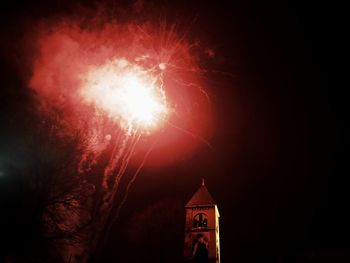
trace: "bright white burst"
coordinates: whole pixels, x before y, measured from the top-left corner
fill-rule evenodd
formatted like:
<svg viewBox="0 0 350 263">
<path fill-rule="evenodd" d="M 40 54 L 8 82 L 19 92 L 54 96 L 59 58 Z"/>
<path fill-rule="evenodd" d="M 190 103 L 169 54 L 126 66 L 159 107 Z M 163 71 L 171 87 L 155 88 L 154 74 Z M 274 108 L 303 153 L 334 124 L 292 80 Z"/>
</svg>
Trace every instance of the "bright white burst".
<svg viewBox="0 0 350 263">
<path fill-rule="evenodd" d="M 107 113 L 109 117 L 120 122 L 121 127 L 128 130 L 139 129 L 148 130 L 153 128 L 164 118 L 167 113 L 167 106 L 164 92 L 159 85 L 159 80 L 149 72 L 139 66 L 130 64 L 125 59 L 119 59 L 107 63 L 101 66 L 92 68 L 83 78 L 84 82 L 80 94 L 88 104 L 93 104 L 97 109 L 102 110 Z"/>
</svg>

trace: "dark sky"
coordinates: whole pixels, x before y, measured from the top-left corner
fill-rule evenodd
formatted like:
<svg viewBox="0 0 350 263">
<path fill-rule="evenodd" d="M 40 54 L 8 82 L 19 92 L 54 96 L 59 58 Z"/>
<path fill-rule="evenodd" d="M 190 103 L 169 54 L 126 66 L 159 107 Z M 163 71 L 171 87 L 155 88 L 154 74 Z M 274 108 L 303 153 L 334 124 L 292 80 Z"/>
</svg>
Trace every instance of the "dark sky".
<svg viewBox="0 0 350 263">
<path fill-rule="evenodd" d="M 334 3 L 321 3 L 317 1 L 233 1 L 222 2 L 182 1 L 155 2 L 159 9 L 172 19 L 190 19 L 197 17 L 188 36 L 201 39 L 215 50 L 218 59 L 206 62 L 205 67 L 230 74 L 209 74 L 207 80 L 213 107 L 215 126 L 210 142 L 214 150 L 203 147 L 175 164 L 157 169 L 145 168 L 132 189 L 128 200 L 104 250 L 100 262 L 143 262 L 154 256 L 153 262 L 170 262 L 181 257 L 184 217 L 182 207 L 199 186 L 202 177 L 206 178 L 206 185 L 218 204 L 221 216 L 222 262 L 350 262 L 350 218 L 347 214 L 349 197 L 345 148 L 345 115 L 346 109 L 345 84 L 341 82 L 340 66 L 342 53 L 341 44 L 343 29 L 341 7 Z M 16 217 L 16 201 L 21 195 L 18 184 L 26 184 L 25 180 L 7 178 L 9 162 L 19 170 L 29 159 L 21 145 L 30 135 L 32 118 L 28 112 L 34 106 L 29 97 L 24 80 L 28 77 L 18 66 L 19 62 L 27 63 L 31 59 L 22 56 L 16 48 L 23 39 L 24 31 L 37 19 L 74 12 L 77 4 L 57 0 L 53 1 L 29 1 L 23 4 L 13 2 L 1 4 L 1 78 L 0 105 L 1 113 L 0 164 L 6 173 L 0 176 L 0 188 L 3 207 L 1 229 L 17 228 L 11 220 Z M 117 7 L 128 8 L 128 1 L 116 2 Z M 95 2 L 80 1 L 81 5 L 93 7 Z"/>
</svg>

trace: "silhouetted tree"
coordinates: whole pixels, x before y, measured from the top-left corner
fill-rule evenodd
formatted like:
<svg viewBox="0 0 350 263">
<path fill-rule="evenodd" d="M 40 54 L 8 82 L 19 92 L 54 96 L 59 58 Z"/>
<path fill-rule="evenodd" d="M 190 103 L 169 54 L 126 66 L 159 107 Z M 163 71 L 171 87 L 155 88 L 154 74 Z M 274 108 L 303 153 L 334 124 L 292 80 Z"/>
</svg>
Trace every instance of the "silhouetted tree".
<svg viewBox="0 0 350 263">
<path fill-rule="evenodd" d="M 2 239 L 6 244 L 3 256 L 18 262 L 67 262 L 71 250 L 81 250 L 88 234 L 88 228 L 92 221 L 88 207 L 92 201 L 92 196 L 95 186 L 77 173 L 77 167 L 81 153 L 81 137 L 79 132 L 72 134 L 62 133 L 60 130 L 62 125 L 59 121 L 59 112 L 51 112 L 45 116 L 35 116 L 30 119 L 33 129 L 23 135 L 20 142 L 22 154 L 16 153 L 13 156 L 9 155 L 3 166 L 9 181 L 7 185 L 0 185 L 7 188 L 3 193 L 2 211 L 7 211 L 3 219 L 6 224 L 2 233 Z M 24 162 L 21 166 L 18 162 Z M 21 159 L 17 155 L 22 155 Z"/>
</svg>

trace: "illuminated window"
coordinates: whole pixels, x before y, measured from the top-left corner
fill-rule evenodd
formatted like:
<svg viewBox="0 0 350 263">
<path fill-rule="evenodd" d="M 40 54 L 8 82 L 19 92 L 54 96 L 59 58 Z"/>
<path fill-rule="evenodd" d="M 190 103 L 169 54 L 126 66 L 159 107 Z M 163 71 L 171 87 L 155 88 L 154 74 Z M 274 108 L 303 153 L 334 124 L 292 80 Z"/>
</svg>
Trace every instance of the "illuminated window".
<svg viewBox="0 0 350 263">
<path fill-rule="evenodd" d="M 208 222 L 206 214 L 203 213 L 199 213 L 194 217 L 193 222 L 193 228 L 206 228 L 208 224 Z"/>
</svg>

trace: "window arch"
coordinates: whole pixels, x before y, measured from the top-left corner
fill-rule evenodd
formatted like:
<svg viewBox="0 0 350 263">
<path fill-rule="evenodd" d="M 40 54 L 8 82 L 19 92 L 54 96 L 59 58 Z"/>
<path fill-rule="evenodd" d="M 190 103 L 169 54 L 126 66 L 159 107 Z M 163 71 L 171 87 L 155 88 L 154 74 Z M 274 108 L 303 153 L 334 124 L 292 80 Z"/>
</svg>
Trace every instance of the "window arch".
<svg viewBox="0 0 350 263">
<path fill-rule="evenodd" d="M 206 228 L 208 226 L 208 222 L 207 215 L 203 213 L 198 213 L 198 215 L 197 213 L 193 219 L 193 228 Z"/>
</svg>

